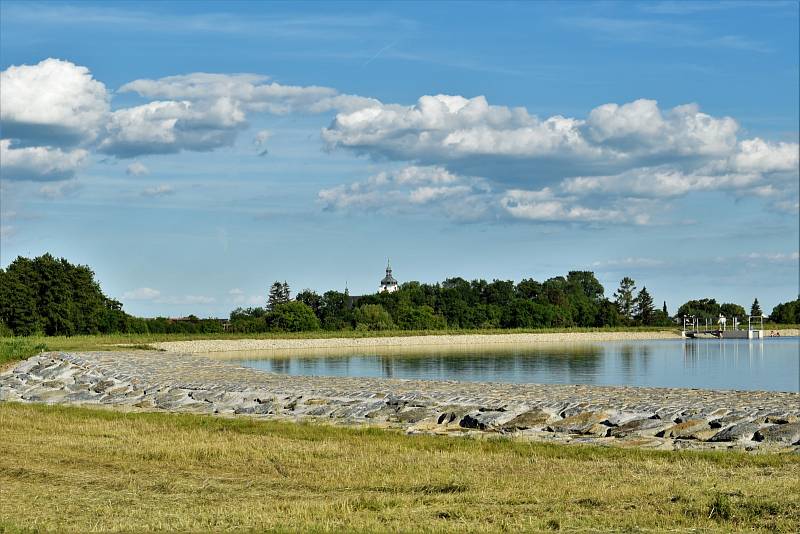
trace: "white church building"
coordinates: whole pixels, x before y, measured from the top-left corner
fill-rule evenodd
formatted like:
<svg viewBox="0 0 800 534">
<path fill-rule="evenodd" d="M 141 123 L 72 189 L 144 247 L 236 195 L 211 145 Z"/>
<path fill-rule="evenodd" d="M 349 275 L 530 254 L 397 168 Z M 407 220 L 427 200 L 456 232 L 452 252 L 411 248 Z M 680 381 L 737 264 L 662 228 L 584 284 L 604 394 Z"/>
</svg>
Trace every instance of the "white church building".
<svg viewBox="0 0 800 534">
<path fill-rule="evenodd" d="M 396 279 L 392 276 L 392 270 L 389 262 L 387 259 L 386 276 L 381 280 L 380 285 L 379 292 L 388 292 L 390 293 L 396 291 L 398 288 L 398 283 Z"/>
</svg>

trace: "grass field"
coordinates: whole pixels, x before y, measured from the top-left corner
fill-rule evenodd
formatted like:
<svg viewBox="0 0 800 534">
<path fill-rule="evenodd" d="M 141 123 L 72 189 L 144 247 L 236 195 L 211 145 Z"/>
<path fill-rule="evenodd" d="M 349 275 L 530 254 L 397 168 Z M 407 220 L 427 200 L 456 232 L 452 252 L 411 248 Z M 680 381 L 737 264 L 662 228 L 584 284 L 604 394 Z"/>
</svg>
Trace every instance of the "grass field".
<svg viewBox="0 0 800 534">
<path fill-rule="evenodd" d="M 374 531 L 395 530 L 409 531 L 623 530 L 798 531 L 800 527 L 800 456 L 686 452 L 680 453 L 539 444 L 505 440 L 480 440 L 404 435 L 389 431 L 159 413 L 126 413 L 93 409 L 0 403 L 0 532 L 55 531 L 258 530 Z"/>
</svg>

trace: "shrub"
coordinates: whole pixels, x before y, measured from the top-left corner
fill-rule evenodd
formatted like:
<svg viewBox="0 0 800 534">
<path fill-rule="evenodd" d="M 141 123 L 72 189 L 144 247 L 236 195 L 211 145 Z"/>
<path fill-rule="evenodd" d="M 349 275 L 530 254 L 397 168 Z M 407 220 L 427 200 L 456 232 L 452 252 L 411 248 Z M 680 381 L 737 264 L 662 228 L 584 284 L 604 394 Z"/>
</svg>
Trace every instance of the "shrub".
<svg viewBox="0 0 800 534">
<path fill-rule="evenodd" d="M 301 302 L 294 301 L 292 302 L 277 303 L 270 312 L 266 315 L 265 320 L 267 327 L 271 330 L 296 332 L 300 331 L 317 330 L 321 327 L 319 320 L 312 309 L 307 305 Z"/>
<path fill-rule="evenodd" d="M 354 316 L 357 330 L 388 330 L 396 328 L 396 327 L 390 315 L 382 305 L 378 304 L 366 304 L 356 309 Z"/>
</svg>

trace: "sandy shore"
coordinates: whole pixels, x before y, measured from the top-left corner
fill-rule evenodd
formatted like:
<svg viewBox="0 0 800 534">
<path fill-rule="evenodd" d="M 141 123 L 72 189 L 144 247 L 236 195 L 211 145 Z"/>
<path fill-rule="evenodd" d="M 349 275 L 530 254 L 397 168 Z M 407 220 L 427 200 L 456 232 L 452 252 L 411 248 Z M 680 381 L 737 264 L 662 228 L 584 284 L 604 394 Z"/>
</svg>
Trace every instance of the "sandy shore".
<svg viewBox="0 0 800 534">
<path fill-rule="evenodd" d="M 276 350 L 341 349 L 387 347 L 403 348 L 418 347 L 467 347 L 475 345 L 519 345 L 545 343 L 559 343 L 582 344 L 609 341 L 681 339 L 680 331 L 669 331 L 637 332 L 578 332 L 542 333 L 486 334 L 411 336 L 353 338 L 291 339 L 198 340 L 152 343 L 152 347 L 172 352 L 195 353 Z M 800 330 L 779 330 L 781 337 L 799 336 Z"/>
<path fill-rule="evenodd" d="M 676 339 L 681 337 L 678 331 L 660 331 L 658 332 L 586 332 L 489 334 L 410 336 L 355 338 L 291 339 L 199 340 L 153 343 L 154 347 L 172 352 L 193 353 L 223 352 L 265 350 L 287 350 L 389 347 L 458 346 L 501 344 L 570 343 L 586 343 L 606 341 Z"/>
</svg>

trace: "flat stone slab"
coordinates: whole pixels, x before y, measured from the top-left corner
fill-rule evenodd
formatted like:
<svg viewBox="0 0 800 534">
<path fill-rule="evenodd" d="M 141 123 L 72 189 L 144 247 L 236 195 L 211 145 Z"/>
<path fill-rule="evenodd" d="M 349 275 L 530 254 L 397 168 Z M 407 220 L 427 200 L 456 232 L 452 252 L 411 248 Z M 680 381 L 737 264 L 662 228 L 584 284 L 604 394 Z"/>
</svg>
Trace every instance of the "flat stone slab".
<svg viewBox="0 0 800 534">
<path fill-rule="evenodd" d="M 792 449 L 800 451 L 800 434 L 797 429 L 800 412 L 800 393 L 703 390 L 699 389 L 488 383 L 341 377 L 288 376 L 241 367 L 204 356 L 150 351 L 123 352 L 45 353 L 26 360 L 0 376 L 0 401 L 109 405 L 137 409 L 288 419 L 320 419 L 343 424 L 369 424 L 399 428 L 412 432 L 465 435 L 501 433 L 537 440 L 666 449 L 705 448 Z"/>
</svg>

